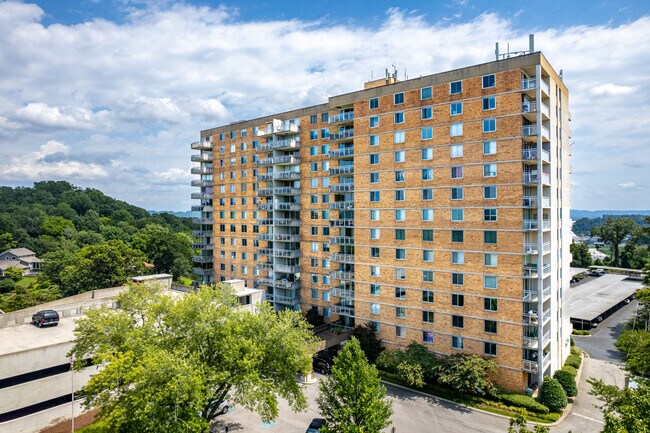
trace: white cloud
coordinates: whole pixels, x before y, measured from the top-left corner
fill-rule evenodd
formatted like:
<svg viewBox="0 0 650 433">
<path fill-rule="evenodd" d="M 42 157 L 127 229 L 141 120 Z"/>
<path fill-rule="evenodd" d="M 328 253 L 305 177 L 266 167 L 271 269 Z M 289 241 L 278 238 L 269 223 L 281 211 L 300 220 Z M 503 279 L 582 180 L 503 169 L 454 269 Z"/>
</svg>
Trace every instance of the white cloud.
<svg viewBox="0 0 650 433">
<path fill-rule="evenodd" d="M 632 181 L 626 181 L 628 182 L 623 182 L 618 184 L 619 187 L 627 189 L 634 188 L 636 187 L 636 183 Z"/>
<path fill-rule="evenodd" d="M 595 87 L 593 90 L 593 94 L 597 96 L 605 96 L 603 95 L 612 96 L 627 95 L 632 93 L 635 91 L 635 87 L 617 85 L 613 83 L 607 83 Z"/>
<path fill-rule="evenodd" d="M 34 125 L 55 128 L 86 129 L 91 129 L 95 126 L 95 122 L 105 116 L 106 110 L 96 113 L 80 108 L 68 108 L 50 107 L 47 103 L 35 102 L 15 111 L 15 117 L 19 120 L 26 122 L 32 126 Z"/>
</svg>

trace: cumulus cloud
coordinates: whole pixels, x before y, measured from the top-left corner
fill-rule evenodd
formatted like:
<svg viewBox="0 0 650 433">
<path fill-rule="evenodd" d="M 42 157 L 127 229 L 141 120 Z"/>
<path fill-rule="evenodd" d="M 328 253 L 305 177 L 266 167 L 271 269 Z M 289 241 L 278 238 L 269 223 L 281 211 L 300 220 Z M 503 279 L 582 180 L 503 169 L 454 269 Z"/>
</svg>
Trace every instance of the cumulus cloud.
<svg viewBox="0 0 650 433">
<path fill-rule="evenodd" d="M 621 188 L 627 189 L 634 188 L 636 187 L 636 183 L 632 181 L 626 181 L 628 182 L 623 182 L 618 184 L 617 186 Z"/>
<path fill-rule="evenodd" d="M 15 117 L 17 119 L 26 122 L 30 127 L 37 126 L 66 129 L 91 129 L 97 126 L 96 122 L 101 121 L 107 113 L 106 109 L 95 113 L 88 110 L 80 108 L 50 107 L 47 103 L 35 102 L 15 111 Z"/>
<path fill-rule="evenodd" d="M 593 94 L 597 96 L 605 96 L 603 95 L 612 96 L 627 95 L 633 93 L 635 90 L 635 88 L 631 86 L 625 86 L 617 85 L 613 83 L 607 83 L 594 87 Z"/>
</svg>

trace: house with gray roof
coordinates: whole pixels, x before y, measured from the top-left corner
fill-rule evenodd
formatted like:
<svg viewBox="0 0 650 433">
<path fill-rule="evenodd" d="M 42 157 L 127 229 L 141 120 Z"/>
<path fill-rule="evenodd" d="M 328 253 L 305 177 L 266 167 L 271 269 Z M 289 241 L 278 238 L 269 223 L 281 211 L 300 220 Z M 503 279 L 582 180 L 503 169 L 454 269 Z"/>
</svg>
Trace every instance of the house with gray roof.
<svg viewBox="0 0 650 433">
<path fill-rule="evenodd" d="M 33 251 L 25 248 L 13 248 L 0 253 L 0 277 L 4 277 L 4 271 L 11 267 L 17 267 L 23 270 L 25 275 L 33 275 L 39 273 L 41 269 L 41 259 L 39 259 Z"/>
</svg>

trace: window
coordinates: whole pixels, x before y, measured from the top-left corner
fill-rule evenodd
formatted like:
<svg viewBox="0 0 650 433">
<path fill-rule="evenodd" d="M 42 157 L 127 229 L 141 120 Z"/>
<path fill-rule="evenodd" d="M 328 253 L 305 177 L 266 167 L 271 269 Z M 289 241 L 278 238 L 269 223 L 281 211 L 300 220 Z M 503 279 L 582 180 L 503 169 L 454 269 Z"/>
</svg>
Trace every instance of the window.
<svg viewBox="0 0 650 433">
<path fill-rule="evenodd" d="M 370 183 L 378 183 L 379 181 L 379 172 L 374 172 L 370 173 Z"/>
<path fill-rule="evenodd" d="M 451 137 L 460 136 L 463 134 L 463 124 L 458 122 L 459 123 L 452 123 L 450 126 L 450 135 Z"/>
<path fill-rule="evenodd" d="M 462 208 L 452 208 L 451 211 L 451 220 L 454 221 L 463 221 L 464 217 L 464 209 Z"/>
<path fill-rule="evenodd" d="M 486 110 L 490 110 L 495 109 L 496 105 L 496 98 L 494 97 L 484 97 L 482 101 L 482 107 L 484 111 Z"/>
<path fill-rule="evenodd" d="M 433 231 L 432 229 L 425 229 L 423 230 L 422 231 L 422 240 L 424 241 L 428 241 L 432 242 L 434 240 Z"/>
<path fill-rule="evenodd" d="M 452 102 L 450 105 L 450 115 L 458 115 L 462 114 L 463 110 L 462 106 L 462 102 Z"/>
<path fill-rule="evenodd" d="M 317 156 L 318 154 L 318 146 L 311 146 L 310 149 L 310 156 Z"/>
<path fill-rule="evenodd" d="M 485 253 L 484 256 L 484 265 L 486 266 L 490 266 L 492 267 L 497 266 L 497 254 L 493 253 Z"/>
<path fill-rule="evenodd" d="M 315 172 L 318 171 L 318 164 L 317 162 L 314 162 L 310 163 L 310 170 L 311 172 Z"/>
<path fill-rule="evenodd" d="M 452 187 L 451 190 L 451 199 L 454 200 L 462 200 L 464 197 L 464 189 L 461 187 Z"/>
<path fill-rule="evenodd" d="M 318 131 L 316 130 L 311 130 L 310 133 L 310 140 L 317 140 L 318 138 Z"/>
<path fill-rule="evenodd" d="M 329 171 L 329 161 L 322 161 L 321 164 L 321 170 L 324 171 Z"/>
<path fill-rule="evenodd" d="M 452 230 L 451 233 L 451 238 L 452 242 L 455 242 L 460 243 L 464 241 L 464 232 L 461 230 Z"/>
<path fill-rule="evenodd" d="M 328 302 L 330 301 L 330 292 L 328 291 L 323 291 L 322 294 L 322 300 Z M 329 285 L 329 276 L 327 275 L 323 275 L 323 283 L 327 285 Z"/>
<path fill-rule="evenodd" d="M 311 283 L 316 284 L 318 283 L 318 275 L 316 274 L 312 274 L 310 278 Z M 317 295 L 315 299 L 318 299 Z"/>
<path fill-rule="evenodd" d="M 405 180 L 405 172 L 402 170 L 398 170 L 400 171 L 395 171 L 394 176 L 395 174 L 395 182 L 404 182 Z"/>
<path fill-rule="evenodd" d="M 433 332 L 429 331 L 422 331 L 423 341 L 423 342 L 428 343 L 434 343 L 434 336 Z"/>
<path fill-rule="evenodd" d="M 431 119 L 432 117 L 432 108 L 430 107 L 425 107 L 421 109 L 421 119 L 424 120 Z"/>
<path fill-rule="evenodd" d="M 434 274 L 432 270 L 423 270 L 422 273 L 422 280 L 425 282 L 433 282 L 434 280 Z"/>
<path fill-rule="evenodd" d="M 488 311 L 492 311 L 496 313 L 498 305 L 498 300 L 495 298 L 484 298 L 484 309 Z"/>
<path fill-rule="evenodd" d="M 462 92 L 462 81 L 456 81 L 450 83 L 450 94 L 458 94 Z"/>
<path fill-rule="evenodd" d="M 490 74 L 482 77 L 482 87 L 485 88 L 495 87 L 495 76 L 494 74 Z"/>
<path fill-rule="evenodd" d="M 483 167 L 483 176 L 486 177 L 495 177 L 497 174 L 497 166 L 494 162 L 489 164 L 484 164 Z"/>
<path fill-rule="evenodd" d="M 426 323 L 433 323 L 434 321 L 434 312 L 432 311 L 428 311 L 424 310 L 423 312 L 422 310 L 422 321 Z"/>
<path fill-rule="evenodd" d="M 369 99 L 369 109 L 374 109 L 378 108 L 378 98 L 373 98 Z"/>
<path fill-rule="evenodd" d="M 318 290 L 314 289 L 312 289 L 311 292 L 311 299 L 318 300 L 319 298 Z"/>
<path fill-rule="evenodd" d="M 483 154 L 485 155 L 492 154 L 496 154 L 496 141 L 484 141 L 483 144 Z"/>
<path fill-rule="evenodd" d="M 325 145 L 321 145 L 321 153 L 324 155 L 328 155 L 330 151 L 329 148 L 329 144 L 323 144 Z"/>
<path fill-rule="evenodd" d="M 459 336 L 452 336 L 452 346 L 453 348 L 462 350 L 464 347 L 463 337 Z"/>
<path fill-rule="evenodd" d="M 404 112 L 395 112 L 394 115 L 394 122 L 395 124 L 399 124 L 404 123 Z"/>
<path fill-rule="evenodd" d="M 464 285 L 464 274 L 460 273 L 452 273 L 452 285 Z"/>
<path fill-rule="evenodd" d="M 488 118 L 490 119 L 484 119 L 483 122 L 483 131 L 484 133 L 497 131 L 496 130 L 496 119 L 492 118 Z"/>
<path fill-rule="evenodd" d="M 422 148 L 421 151 L 421 156 L 422 160 L 432 160 L 433 158 L 433 148 Z"/>
<path fill-rule="evenodd" d="M 484 231 L 484 243 L 487 244 L 496 244 L 497 242 L 497 231 Z"/>
<path fill-rule="evenodd" d="M 379 164 L 379 154 L 377 153 L 373 153 L 369 155 L 370 159 L 370 164 L 373 165 Z"/>
<path fill-rule="evenodd" d="M 460 307 L 464 307 L 464 295 L 462 294 L 452 294 L 452 297 L 451 302 L 452 306 Z"/>
<path fill-rule="evenodd" d="M 316 115 L 311 115 L 310 118 L 310 124 L 314 124 L 318 123 L 318 116 Z"/>
<path fill-rule="evenodd" d="M 376 209 L 372 209 L 371 211 L 370 209 L 370 220 L 373 221 L 379 221 L 380 219 L 380 210 Z"/>
<path fill-rule="evenodd" d="M 432 132 L 432 127 L 425 127 L 421 129 L 421 139 L 423 140 L 427 140 L 432 139 L 433 131 Z"/>
<path fill-rule="evenodd" d="M 397 189 L 399 190 L 395 190 L 395 201 L 404 201 L 405 199 L 405 191 L 401 189 Z M 403 210 L 402 211 L 403 213 Z"/>
<path fill-rule="evenodd" d="M 378 116 L 374 116 L 369 118 L 369 127 L 371 128 L 378 127 L 379 125 L 379 118 Z"/>
<path fill-rule="evenodd" d="M 329 113 L 325 112 L 323 113 L 321 113 L 321 121 L 324 122 L 328 122 L 329 118 Z"/>
<path fill-rule="evenodd" d="M 422 200 L 424 201 L 428 201 L 433 200 L 433 189 L 431 188 L 424 188 L 422 191 Z"/>
<path fill-rule="evenodd" d="M 398 240 L 405 240 L 405 229 L 395 229 L 395 239 Z"/>
<path fill-rule="evenodd" d="M 370 284 L 370 294 L 374 296 L 379 296 L 380 294 L 380 285 L 376 284 Z"/>
<path fill-rule="evenodd" d="M 403 104 L 404 102 L 404 94 L 405 93 L 402 92 L 394 94 L 394 105 L 396 105 Z"/>
<path fill-rule="evenodd" d="M 422 253 L 422 261 L 425 262 L 433 262 L 434 258 L 434 254 L 433 250 L 423 250 Z"/>
<path fill-rule="evenodd" d="M 497 221 L 497 209 L 495 208 L 485 208 L 484 211 L 484 215 L 483 217 L 484 221 L 488 222 L 492 222 Z"/>
<path fill-rule="evenodd" d="M 376 303 L 371 303 L 371 314 L 379 315 L 380 313 L 380 304 Z"/>
<path fill-rule="evenodd" d="M 329 130 L 327 129 L 321 129 L 321 138 L 326 139 L 324 138 L 329 138 Z"/>
<path fill-rule="evenodd" d="M 429 290 L 423 290 L 422 293 L 422 300 L 423 302 L 432 303 L 434 302 L 434 292 Z"/>
<path fill-rule="evenodd" d="M 375 240 L 380 239 L 380 229 L 376 228 L 371 228 L 370 231 L 370 239 L 371 239 Z"/>
<path fill-rule="evenodd" d="M 310 187 L 313 188 L 318 188 L 318 178 L 311 178 L 310 181 Z"/>
<path fill-rule="evenodd" d="M 461 144 L 457 145 L 452 145 L 450 148 L 450 156 L 453 158 L 462 157 L 463 155 L 463 146 L 464 145 Z"/>
<path fill-rule="evenodd" d="M 405 139 L 405 136 L 404 131 L 395 131 L 394 134 L 394 143 L 404 143 Z"/>
<path fill-rule="evenodd" d="M 464 264 L 464 252 L 458 251 L 452 251 L 451 260 L 452 264 L 455 264 L 460 265 Z"/>
<path fill-rule="evenodd" d="M 395 212 L 395 220 L 398 221 L 404 221 L 405 219 L 405 210 L 403 209 L 396 209 Z M 403 190 L 397 190 L 395 191 L 396 195 L 396 201 L 400 201 L 404 199 Z M 401 193 L 401 197 L 400 195 L 401 200 L 398 200 L 398 194 L 396 193 Z"/>
<path fill-rule="evenodd" d="M 394 156 L 394 162 L 400 163 L 405 161 L 405 152 L 403 151 L 395 151 Z"/>
<path fill-rule="evenodd" d="M 369 138 L 369 145 L 371 146 L 375 146 L 379 145 L 379 136 L 377 135 L 370 135 Z"/>
<path fill-rule="evenodd" d="M 463 167 L 461 166 L 452 166 L 451 169 L 451 177 L 452 179 L 456 179 L 463 178 Z"/>
<path fill-rule="evenodd" d="M 483 198 L 486 199 L 496 199 L 497 197 L 497 187 L 495 186 L 484 186 L 483 189 Z"/>
<path fill-rule="evenodd" d="M 484 278 L 484 288 L 489 289 L 497 289 L 497 277 L 495 276 L 489 275 L 485 275 Z"/>
<path fill-rule="evenodd" d="M 484 342 L 484 354 L 490 356 L 496 356 L 497 354 L 497 347 L 496 343 L 490 342 Z"/>
<path fill-rule="evenodd" d="M 452 327 L 459 328 L 464 328 L 464 316 L 452 315 Z"/>
<path fill-rule="evenodd" d="M 432 87 L 425 87 L 420 89 L 421 96 L 421 100 L 431 99 L 432 97 Z"/>
<path fill-rule="evenodd" d="M 379 277 L 380 275 L 380 268 L 379 266 L 371 265 L 370 268 L 370 276 L 375 277 Z"/>
<path fill-rule="evenodd" d="M 405 288 L 397 287 L 395 289 L 395 298 L 398 299 L 406 299 L 406 290 Z"/>
<path fill-rule="evenodd" d="M 405 318 L 406 316 L 406 311 L 405 307 L 396 307 L 395 310 L 395 317 L 398 318 Z"/>
<path fill-rule="evenodd" d="M 322 186 L 325 187 L 329 187 L 330 185 L 330 179 L 329 177 L 326 177 L 322 178 Z"/>
<path fill-rule="evenodd" d="M 395 327 L 396 337 L 399 338 L 405 338 L 406 335 L 405 328 L 401 326 L 397 326 Z"/>
<path fill-rule="evenodd" d="M 433 209 L 422 209 L 422 220 L 425 221 L 433 221 L 434 213 Z"/>
</svg>

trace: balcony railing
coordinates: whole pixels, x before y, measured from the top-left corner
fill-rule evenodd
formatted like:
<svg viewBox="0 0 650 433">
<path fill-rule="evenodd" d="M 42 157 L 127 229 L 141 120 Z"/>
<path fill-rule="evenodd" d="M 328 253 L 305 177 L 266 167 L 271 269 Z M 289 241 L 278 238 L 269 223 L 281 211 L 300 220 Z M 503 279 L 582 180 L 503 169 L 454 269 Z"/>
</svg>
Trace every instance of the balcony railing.
<svg viewBox="0 0 650 433">
<path fill-rule="evenodd" d="M 199 238 L 204 237 L 211 237 L 213 236 L 213 232 L 210 230 L 193 230 L 192 232 L 192 236 Z"/>
<path fill-rule="evenodd" d="M 353 227 L 354 225 L 354 219 L 333 219 L 335 220 L 330 220 L 330 227 Z"/>
<path fill-rule="evenodd" d="M 209 224 L 207 225 L 213 224 L 213 218 L 192 218 L 192 223 L 197 224 Z"/>
<path fill-rule="evenodd" d="M 354 112 L 346 112 L 336 115 L 330 116 L 329 119 L 329 123 L 332 124 L 344 122 L 349 122 L 354 120 Z"/>
<path fill-rule="evenodd" d="M 538 337 L 534 337 L 524 336 L 523 339 L 523 346 L 530 349 L 534 349 L 538 348 L 539 344 L 539 340 Z"/>
<path fill-rule="evenodd" d="M 522 148 L 522 160 L 538 160 L 540 156 L 540 152 L 538 152 L 536 148 Z M 550 162 L 550 153 L 546 150 L 542 149 L 541 154 L 541 159 L 546 162 Z"/>
<path fill-rule="evenodd" d="M 213 206 L 211 205 L 195 205 L 191 206 L 191 211 L 196 212 L 212 212 L 213 210 Z"/>
<path fill-rule="evenodd" d="M 334 305 L 330 308 L 332 308 L 331 312 L 335 314 L 341 315 L 354 316 L 354 308 L 352 307 L 342 306 L 338 305 Z"/>
<path fill-rule="evenodd" d="M 354 155 L 354 148 L 350 147 L 351 148 L 346 148 L 340 149 L 330 150 L 329 155 L 330 158 L 337 158 L 350 157 Z"/>
<path fill-rule="evenodd" d="M 549 285 L 543 289 L 543 299 L 545 300 L 549 297 L 551 296 L 551 286 Z"/>
<path fill-rule="evenodd" d="M 354 272 L 343 271 L 337 270 L 338 271 L 334 271 L 330 272 L 330 277 L 336 279 L 345 281 L 349 281 L 354 280 Z"/>
<path fill-rule="evenodd" d="M 192 155 L 191 156 L 191 161 L 194 162 L 209 162 L 213 160 L 213 154 L 210 152 L 201 152 L 200 154 Z"/>
<path fill-rule="evenodd" d="M 191 182 L 191 186 L 196 187 L 209 187 L 213 186 L 213 180 L 192 180 Z"/>
<path fill-rule="evenodd" d="M 301 191 L 299 188 L 285 187 L 276 187 L 274 188 L 262 188 L 258 190 L 258 196 L 284 195 L 300 195 Z"/>
<path fill-rule="evenodd" d="M 528 265 L 524 265 L 523 270 L 523 276 L 526 278 L 533 278 L 537 277 L 538 273 L 538 269 L 536 264 L 530 264 Z"/>
<path fill-rule="evenodd" d="M 282 218 L 277 218 L 273 219 L 261 219 L 257 220 L 258 224 L 264 226 L 285 226 L 300 227 L 301 223 L 300 219 Z"/>
<path fill-rule="evenodd" d="M 191 170 L 191 174 L 202 175 L 214 174 L 213 173 L 213 167 L 201 166 L 199 167 L 192 167 Z"/>
<path fill-rule="evenodd" d="M 261 143 L 259 146 L 259 151 L 266 151 L 276 149 L 276 150 L 287 149 L 299 149 L 301 145 L 300 141 L 292 138 L 290 139 L 273 140 L 265 143 Z"/>
<path fill-rule="evenodd" d="M 535 184 L 539 181 L 540 177 L 537 173 L 523 173 L 523 183 L 526 184 Z M 545 184 L 549 184 L 550 186 L 550 175 L 545 173 L 542 173 L 541 178 L 542 183 Z"/>
<path fill-rule="evenodd" d="M 273 179 L 276 180 L 300 180 L 301 178 L 301 173 L 299 172 L 279 172 L 273 174 Z"/>
<path fill-rule="evenodd" d="M 341 130 L 337 132 L 331 132 L 329 136 L 330 141 L 336 141 L 341 140 L 350 139 L 354 137 L 354 130 L 352 129 L 344 129 L 346 130 Z"/>
<path fill-rule="evenodd" d="M 536 243 L 524 243 L 523 246 L 523 253 L 526 254 L 537 254 L 538 252 L 538 244 Z"/>
<path fill-rule="evenodd" d="M 274 302 L 279 303 L 291 305 L 299 305 L 300 303 L 300 298 L 298 297 L 290 297 L 276 294 L 275 296 L 274 294 Z"/>
<path fill-rule="evenodd" d="M 281 135 L 296 134 L 300 132 L 300 129 L 298 125 L 291 123 L 285 123 L 281 124 L 269 125 L 267 128 L 263 128 L 257 131 L 259 137 L 275 134 Z"/>
<path fill-rule="evenodd" d="M 330 185 L 329 191 L 331 193 L 350 192 L 354 191 L 354 184 L 350 183 L 344 183 L 342 184 Z"/>
<path fill-rule="evenodd" d="M 335 253 L 330 255 L 330 260 L 335 262 L 344 263 L 354 263 L 354 254 L 349 254 Z"/>
<path fill-rule="evenodd" d="M 354 299 L 355 294 L 354 290 L 350 289 L 346 289 L 338 287 L 334 287 L 336 288 L 332 288 L 330 292 L 332 296 L 347 299 Z"/>
<path fill-rule="evenodd" d="M 528 289 L 524 290 L 523 295 L 523 300 L 527 302 L 536 302 L 538 298 L 538 290 L 535 288 L 531 289 Z"/>
<path fill-rule="evenodd" d="M 293 274 L 300 273 L 301 271 L 301 266 L 299 265 L 290 266 L 292 265 L 287 265 L 275 264 L 273 270 L 276 272 L 282 273 Z"/>
<path fill-rule="evenodd" d="M 264 241 L 271 241 L 292 242 L 300 242 L 300 234 L 283 234 L 263 233 L 258 235 L 256 239 Z"/>
<path fill-rule="evenodd" d="M 551 243 L 549 240 L 548 242 L 544 242 L 542 245 L 542 250 L 545 254 L 546 253 L 551 251 Z"/>
<path fill-rule="evenodd" d="M 259 166 L 277 165 L 284 164 L 300 164 L 302 158 L 292 155 L 282 155 L 279 156 L 261 159 L 257 162 Z"/>
<path fill-rule="evenodd" d="M 330 202 L 329 207 L 331 210 L 352 209 L 354 208 L 354 201 L 350 200 L 348 201 L 342 201 Z"/>
<path fill-rule="evenodd" d="M 540 226 L 537 219 L 524 219 L 523 222 L 523 230 L 537 230 Z M 544 219 L 541 226 L 543 230 L 547 230 L 551 228 L 551 223 L 550 219 Z"/>
<path fill-rule="evenodd" d="M 542 103 L 538 103 L 538 101 L 531 101 L 522 104 L 522 113 L 534 113 L 538 111 L 538 110 L 547 117 L 550 118 L 550 109 L 546 104 Z"/>
<path fill-rule="evenodd" d="M 193 249 L 198 250 L 213 250 L 214 246 L 214 244 L 210 243 L 193 243 Z"/>
<path fill-rule="evenodd" d="M 528 90 L 532 90 L 537 88 L 537 82 L 535 78 L 529 78 L 527 79 L 522 79 L 521 87 L 524 91 Z M 540 80 L 540 88 L 548 95 L 550 95 L 549 90 L 549 85 L 547 84 L 542 80 Z"/>
<path fill-rule="evenodd" d="M 353 237 L 345 236 L 333 236 L 329 239 L 331 244 L 344 245 L 351 245 L 355 242 Z"/>
<path fill-rule="evenodd" d="M 523 206 L 526 207 L 538 207 L 538 201 L 536 196 L 524 196 L 523 199 Z M 551 205 L 551 201 L 550 197 L 544 197 L 543 195 L 542 200 L 542 207 L 550 207 Z"/>
<path fill-rule="evenodd" d="M 537 126 L 536 124 L 533 124 L 529 125 L 523 125 L 522 128 L 522 135 L 523 137 L 527 137 L 536 136 L 537 134 Z M 540 129 L 541 129 L 541 133 L 542 137 L 548 139 L 546 140 L 550 140 L 550 132 L 548 128 L 546 126 L 542 125 Z"/>
<path fill-rule="evenodd" d="M 192 273 L 195 275 L 205 276 L 209 276 L 213 275 L 214 269 L 213 269 L 193 268 Z"/>
<path fill-rule="evenodd" d="M 192 193 L 191 196 L 192 199 L 212 199 L 213 197 L 213 193 L 211 192 L 201 192 L 197 193 Z"/>
<path fill-rule="evenodd" d="M 333 167 L 329 169 L 329 172 L 331 176 L 346 174 L 352 174 L 354 171 L 354 166 L 350 165 L 346 166 Z"/>
<path fill-rule="evenodd" d="M 550 308 L 546 310 L 544 310 L 543 315 L 542 323 L 544 324 L 548 322 L 551 318 L 551 312 Z"/>
<path fill-rule="evenodd" d="M 192 259 L 193 262 L 198 263 L 211 263 L 214 261 L 214 257 L 212 256 L 193 256 Z"/>
<path fill-rule="evenodd" d="M 259 248 L 259 254 L 264 255 L 275 257 L 292 258 L 296 258 L 301 256 L 301 250 L 296 250 L 273 248 Z"/>
<path fill-rule="evenodd" d="M 213 147 L 211 141 L 202 140 L 195 142 L 191 143 L 191 149 L 196 150 L 209 150 Z"/>
<path fill-rule="evenodd" d="M 529 372 L 534 373 L 538 373 L 538 362 L 536 361 L 527 360 L 523 360 L 523 370 Z"/>
</svg>

